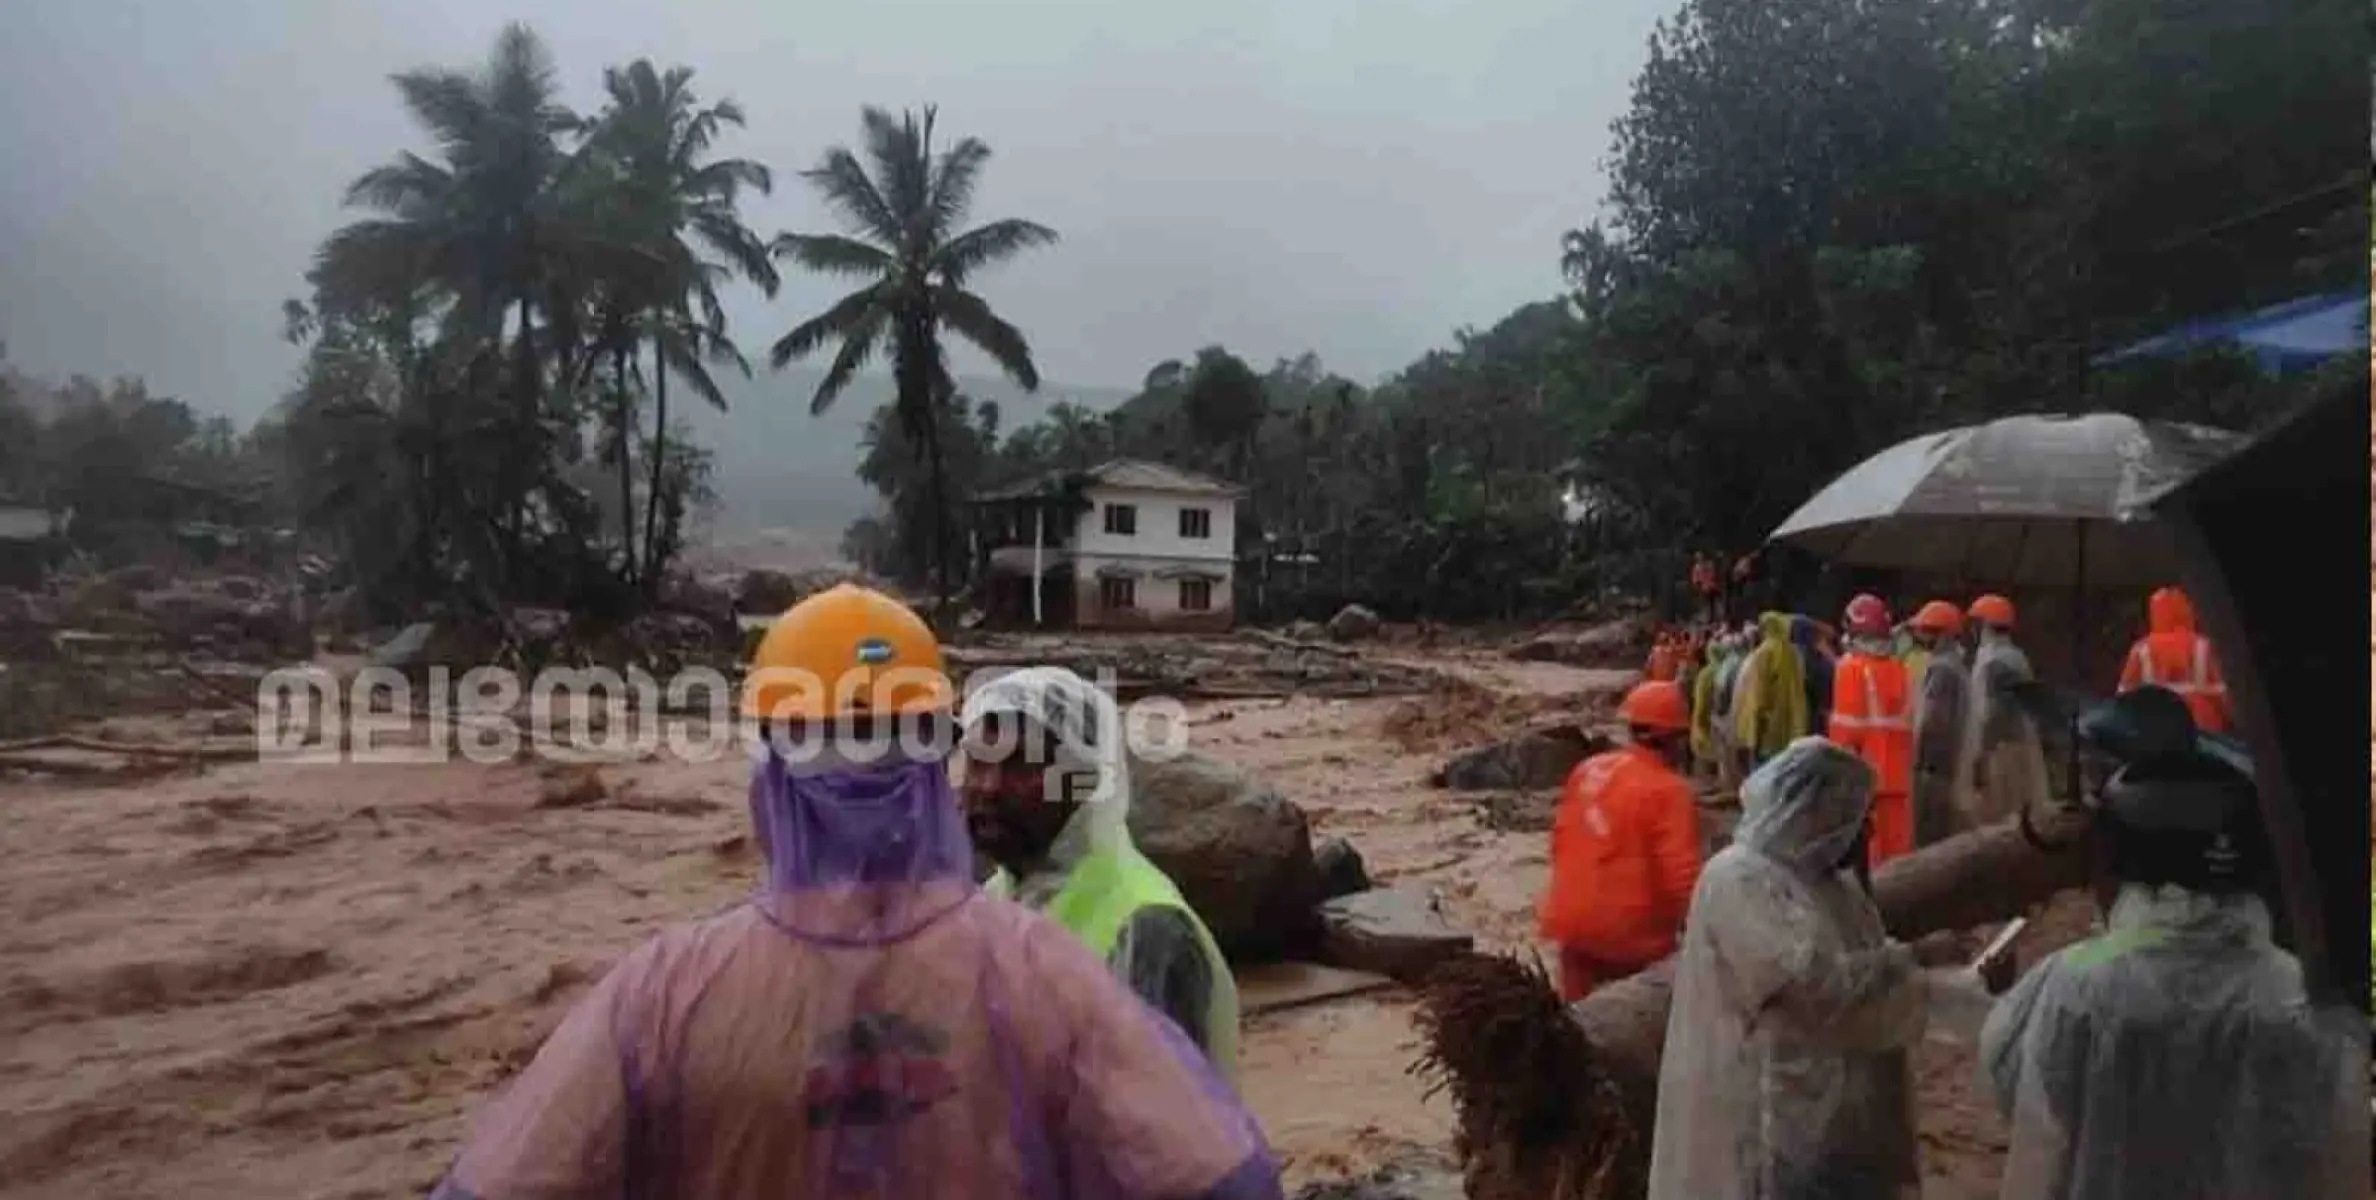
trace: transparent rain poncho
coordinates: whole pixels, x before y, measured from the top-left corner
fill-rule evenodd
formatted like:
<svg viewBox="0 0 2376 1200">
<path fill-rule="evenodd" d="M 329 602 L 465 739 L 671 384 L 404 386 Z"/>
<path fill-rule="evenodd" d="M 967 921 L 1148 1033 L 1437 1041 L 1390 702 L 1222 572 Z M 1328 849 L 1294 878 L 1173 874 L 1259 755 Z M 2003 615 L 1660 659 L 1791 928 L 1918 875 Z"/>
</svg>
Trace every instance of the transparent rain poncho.
<svg viewBox="0 0 2376 1200">
<path fill-rule="evenodd" d="M 872 761 L 791 755 L 771 745 L 756 766 L 748 795 L 766 878 L 748 903 L 657 936 L 616 963 L 485 1112 L 435 1195 L 443 1200 L 584 1197 L 951 1197 L 1277 1197 L 1277 1171 L 1251 1118 L 1178 1031 L 1146 1009 L 1072 935 L 1018 906 L 982 895 L 970 878 L 971 852 L 941 754 L 895 754 Z"/>
<path fill-rule="evenodd" d="M 2048 768 L 2041 738 L 2033 717 L 2006 690 L 2009 685 L 2035 678 L 2027 656 L 2006 633 L 1983 628 L 1971 667 L 1958 765 L 1958 807 L 1969 825 L 1985 825 L 2010 820 L 2020 812 L 2043 810 L 2050 797 Z"/>
<path fill-rule="evenodd" d="M 1011 671 L 969 691 L 964 706 L 967 739 L 980 740 L 989 714 L 1007 714 L 1051 735 L 1056 753 L 1049 770 L 1092 773 L 1095 784 L 1073 791 L 1083 800 L 1050 847 L 1046 862 L 1014 883 L 1014 898 L 1033 908 L 1043 907 L 1065 886 L 1073 869 L 1092 853 L 1118 853 L 1138 857 L 1127 827 L 1132 797 L 1127 730 L 1120 708 L 1109 694 L 1072 670 L 1034 666 Z M 1206 936 L 1176 909 L 1148 909 L 1124 924 L 1106 960 L 1116 975 L 1152 1005 L 1171 1016 L 1204 1048 L 1234 1055 L 1235 1032 L 1202 1028 L 1216 1005 L 1227 1014 L 1237 1011 L 1235 983 L 1227 968 L 1207 953 Z"/>
<path fill-rule="evenodd" d="M 1662 1064 L 1648 1195 L 1654 1200 L 1861 1200 L 1916 1196 L 1919 1190 L 1907 1049 L 1924 1030 L 1931 997 L 1910 949 L 1887 940 L 1877 909 L 1840 863 L 1859 850 L 1874 781 L 1869 766 L 1822 737 L 1800 738 L 1750 776 L 1742 790 L 1744 815 L 1733 842 L 1703 868 L 1680 951 Z"/>
<path fill-rule="evenodd" d="M 2270 942 L 2268 909 L 2251 895 L 2220 896 L 2130 883 L 2119 894 L 2102 935 L 2060 951 L 2034 967 L 1998 1002 L 1983 1031 L 1979 1064 L 2013 1130 L 2001 1194 L 2009 1200 L 2360 1200 L 2370 1194 L 2365 1068 L 2368 1050 L 2358 1012 L 2317 1013 L 2308 1006 L 2297 960 Z"/>
<path fill-rule="evenodd" d="M 1966 817 L 1959 805 L 1958 774 L 1961 749 L 1966 736 L 1966 711 L 1970 701 L 1970 677 L 1960 645 L 1948 640 L 1929 652 L 1916 686 L 1912 788 L 1916 846 L 1929 846 L 1959 831 Z"/>
</svg>

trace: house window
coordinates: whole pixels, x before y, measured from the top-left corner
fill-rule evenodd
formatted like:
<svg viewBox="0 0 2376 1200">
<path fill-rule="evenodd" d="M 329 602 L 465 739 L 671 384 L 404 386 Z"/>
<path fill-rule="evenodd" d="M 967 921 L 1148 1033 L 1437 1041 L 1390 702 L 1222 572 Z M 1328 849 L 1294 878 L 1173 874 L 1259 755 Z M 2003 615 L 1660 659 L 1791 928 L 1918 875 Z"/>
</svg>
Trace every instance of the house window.
<svg viewBox="0 0 2376 1200">
<path fill-rule="evenodd" d="M 1104 508 L 1104 532 L 1108 534 L 1127 536 L 1136 535 L 1136 506 L 1131 504 L 1107 504 Z"/>
<path fill-rule="evenodd" d="M 1179 536 L 1184 539 L 1206 539 L 1211 537 L 1211 511 L 1203 508 L 1182 508 L 1179 512 Z"/>
<path fill-rule="evenodd" d="M 1206 612 L 1212 609 L 1212 581 L 1203 579 L 1181 579 L 1179 583 L 1179 609 L 1188 612 Z"/>
<path fill-rule="evenodd" d="M 1099 580 L 1101 607 L 1107 610 L 1127 610 L 1135 607 L 1135 580 L 1124 577 L 1106 577 Z"/>
</svg>

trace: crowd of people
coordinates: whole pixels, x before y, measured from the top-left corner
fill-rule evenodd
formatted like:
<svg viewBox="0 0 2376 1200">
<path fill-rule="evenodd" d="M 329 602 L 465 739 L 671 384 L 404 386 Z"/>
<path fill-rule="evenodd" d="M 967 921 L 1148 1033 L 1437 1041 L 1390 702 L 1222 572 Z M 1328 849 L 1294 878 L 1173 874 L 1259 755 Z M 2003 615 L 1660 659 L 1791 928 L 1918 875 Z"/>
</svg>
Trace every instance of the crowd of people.
<svg viewBox="0 0 2376 1200">
<path fill-rule="evenodd" d="M 2010 599 L 1984 594 L 1963 608 L 1934 599 L 1897 624 L 1879 596 L 1856 595 L 1834 627 L 1779 611 L 1707 638 L 1663 637 L 1619 711 L 1629 744 L 1583 761 L 1569 777 L 1553 823 L 1551 882 L 1538 908 L 1540 935 L 1558 946 L 1560 992 L 1569 1000 L 1678 954 L 1662 1063 L 1649 1191 L 1652 1200 L 1916 1197 L 1921 1193 L 1909 1051 L 1932 1028 L 1976 1037 L 1984 1080 L 2013 1130 L 2002 1196 L 2086 1200 L 2360 1196 L 2368 1183 L 2359 1121 L 2364 1092 L 2347 1034 L 2311 1010 L 2299 963 L 2272 936 L 2273 866 L 2249 766 L 2217 738 L 2232 720 L 2216 657 L 2181 591 L 2165 587 L 2149 599 L 2149 632 L 2132 648 L 2114 699 L 2087 712 L 2081 734 L 2120 748 L 2118 769 L 2089 784 L 2098 933 L 2018 973 L 2012 956 L 1985 954 L 1969 966 L 1929 967 L 1887 933 L 1871 894 L 1871 869 L 1899 855 L 2047 800 L 2048 780 L 2036 725 L 2016 686 L 2031 677 Z M 1729 845 L 1702 864 L 1693 768 L 1737 782 L 1742 816 Z"/>
<path fill-rule="evenodd" d="M 1281 1196 L 1279 1166 L 1233 1085 L 1239 1015 L 1229 964 L 1173 882 L 1130 843 L 1125 725 L 1111 696 L 1064 669 L 1017 670 L 958 700 L 931 629 L 889 596 L 845 585 L 801 601 L 772 625 L 756 650 L 742 705 L 763 733 L 748 790 L 749 816 L 765 870 L 749 902 L 655 936 L 608 971 L 476 1122 L 434 1200 L 612 1196 L 1128 1197 L 1251 1200 Z M 1900 646 L 1880 602 L 1859 597 L 1839 657 L 1810 623 L 1768 613 L 1747 653 L 1673 654 L 1672 672 L 1634 688 L 1619 711 L 1630 741 L 1576 769 L 1553 830 L 1555 871 L 1540 912 L 1571 1000 L 1668 955 L 1679 955 L 1649 1169 L 1654 1200 L 1914 1197 L 1920 1189 L 1907 1050 L 1933 1024 L 1968 1025 L 2014 1132 L 2005 1196 L 2101 1200 L 2336 1196 L 2362 1160 L 2335 1123 L 2355 1115 L 2358 1075 L 2305 1018 L 2299 966 L 2272 941 L 2250 777 L 2199 746 L 2197 704 L 2218 702 L 2209 649 L 2182 641 L 2181 602 L 2158 599 L 2122 717 L 2139 752 L 2103 785 L 2097 880 L 2106 931 L 2026 973 L 1924 967 L 1883 929 L 1866 876 L 1881 837 L 1922 839 L 1922 708 L 1942 670 L 1963 670 L 1957 623 L 1926 605 Z M 1692 783 L 1694 758 L 1746 770 L 1737 835 L 1703 866 Z M 1985 597 L 1960 615 L 1981 627 L 1972 676 L 2019 660 L 2010 605 Z M 1982 750 L 1960 749 L 1950 782 L 2003 805 L 2002 776 L 1988 765 L 1987 693 L 1967 697 Z M 980 883 L 977 848 L 997 865 Z"/>
</svg>

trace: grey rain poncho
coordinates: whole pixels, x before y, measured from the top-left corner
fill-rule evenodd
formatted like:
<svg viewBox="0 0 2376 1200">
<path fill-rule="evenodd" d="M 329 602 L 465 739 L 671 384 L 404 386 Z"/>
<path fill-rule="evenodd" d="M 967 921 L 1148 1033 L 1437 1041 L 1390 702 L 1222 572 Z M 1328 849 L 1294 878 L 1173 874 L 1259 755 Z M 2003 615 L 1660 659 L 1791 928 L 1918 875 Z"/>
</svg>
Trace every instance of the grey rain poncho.
<svg viewBox="0 0 2376 1200">
<path fill-rule="evenodd" d="M 1962 830 L 1965 818 L 1957 804 L 1957 773 L 1966 732 L 1966 710 L 1969 702 L 1970 676 L 1960 644 L 1946 640 L 1928 654 L 1921 679 L 1917 679 L 1911 799 L 1917 848 L 1932 845 Z"/>
<path fill-rule="evenodd" d="M 2012 819 L 2017 813 L 2042 809 L 2049 800 L 2050 786 L 2043 744 L 2033 717 L 2005 690 L 2011 685 L 2035 678 L 2027 656 L 2007 634 L 1983 628 L 1972 664 L 1959 757 L 1960 809 L 1969 825 L 1982 826 Z"/>
<path fill-rule="evenodd" d="M 2357 1012 L 2313 1013 L 2296 959 L 2271 942 L 2269 912 L 2255 895 L 2222 896 L 2132 883 L 2122 888 L 2101 935 L 2062 950 L 2033 967 L 1998 1003 L 1983 1031 L 1979 1064 L 2013 1130 L 2001 1195 L 2014 1200 L 2362 1200 L 2370 1189 L 2364 1070 L 2369 1047 L 2355 1032 Z"/>
<path fill-rule="evenodd" d="M 1798 738 L 1743 784 L 1743 818 L 1732 844 L 1712 859 L 1702 872 L 1680 953 L 1662 1065 L 1648 1196 L 1653 1200 L 1872 1200 L 1916 1197 L 1919 1185 L 1907 1049 L 1925 1029 L 1933 996 L 1909 948 L 1888 940 L 1873 901 L 1840 865 L 1858 850 L 1875 780 L 1865 762 L 1821 737 Z"/>
</svg>

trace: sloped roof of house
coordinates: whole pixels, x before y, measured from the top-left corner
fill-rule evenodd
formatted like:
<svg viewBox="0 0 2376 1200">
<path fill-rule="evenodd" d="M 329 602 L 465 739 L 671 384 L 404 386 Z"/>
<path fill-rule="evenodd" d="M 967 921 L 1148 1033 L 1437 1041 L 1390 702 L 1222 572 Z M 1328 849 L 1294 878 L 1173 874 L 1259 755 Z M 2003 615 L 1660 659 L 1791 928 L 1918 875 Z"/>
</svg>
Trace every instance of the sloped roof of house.
<svg viewBox="0 0 2376 1200">
<path fill-rule="evenodd" d="M 1008 500 L 1059 494 L 1069 486 L 1124 488 L 1197 495 L 1236 496 L 1241 490 L 1234 485 L 1201 474 L 1155 462 L 1133 459 L 1113 459 L 1082 472 L 1059 471 L 1044 473 L 1013 484 L 979 493 L 975 499 L 985 501 Z"/>
</svg>

